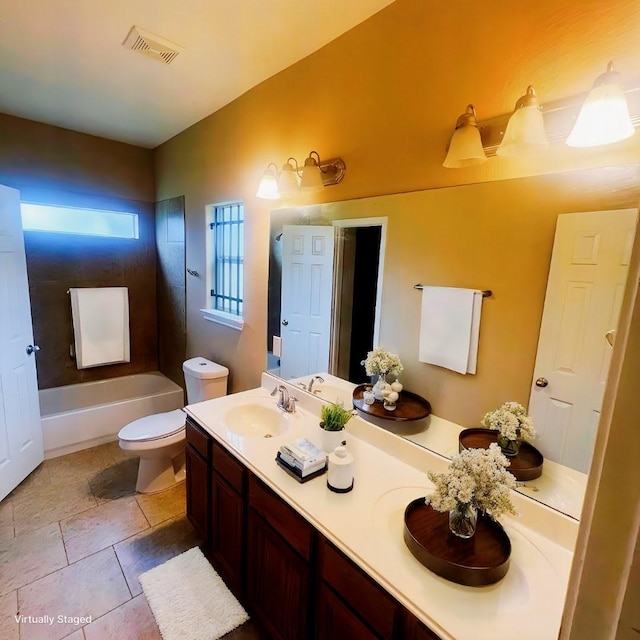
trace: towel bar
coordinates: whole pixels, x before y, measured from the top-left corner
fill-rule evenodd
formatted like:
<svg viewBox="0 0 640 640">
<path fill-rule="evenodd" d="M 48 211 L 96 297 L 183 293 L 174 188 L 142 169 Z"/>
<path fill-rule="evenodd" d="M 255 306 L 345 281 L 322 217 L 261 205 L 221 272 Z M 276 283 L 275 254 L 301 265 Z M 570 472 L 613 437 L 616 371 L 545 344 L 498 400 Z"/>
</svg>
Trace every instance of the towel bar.
<svg viewBox="0 0 640 640">
<path fill-rule="evenodd" d="M 492 291 L 490 290 L 482 290 L 481 292 L 483 296 L 484 297 L 488 297 L 492 296 Z M 414 289 L 423 289 L 423 288 L 428 285 L 424 285 L 419 283 L 414 285 Z"/>
</svg>

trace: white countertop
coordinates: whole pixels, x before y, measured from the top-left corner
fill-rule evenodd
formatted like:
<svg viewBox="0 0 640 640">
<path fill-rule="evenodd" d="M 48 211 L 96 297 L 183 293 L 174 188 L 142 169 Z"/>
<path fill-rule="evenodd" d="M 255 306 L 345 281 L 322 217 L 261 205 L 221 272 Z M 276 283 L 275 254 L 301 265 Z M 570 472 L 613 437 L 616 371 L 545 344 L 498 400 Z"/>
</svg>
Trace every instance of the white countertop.
<svg viewBox="0 0 640 640">
<path fill-rule="evenodd" d="M 512 543 L 511 563 L 507 575 L 497 584 L 479 588 L 459 585 L 439 577 L 420 564 L 409 551 L 403 540 L 403 512 L 409 501 L 428 493 L 432 486 L 426 474 L 429 469 L 438 472 L 446 469 L 449 460 L 410 442 L 396 437 L 357 417 L 347 424 L 347 446 L 355 460 L 355 486 L 349 494 L 337 494 L 328 490 L 325 475 L 301 485 L 276 465 L 275 456 L 280 445 L 305 436 L 318 445 L 318 417 L 321 400 L 301 393 L 296 414 L 285 416 L 290 428 L 282 435 L 267 439 L 260 437 L 240 437 L 229 429 L 224 420 L 226 410 L 240 402 L 276 406 L 268 391 L 283 381 L 263 373 L 263 387 L 218 399 L 187 406 L 186 411 L 214 437 L 229 449 L 253 472 L 405 606 L 443 638 L 462 640 L 497 640 L 515 635 L 524 640 L 555 640 L 558 635 L 578 523 L 570 518 L 518 494 L 512 496 L 520 516 L 501 519 Z"/>
</svg>

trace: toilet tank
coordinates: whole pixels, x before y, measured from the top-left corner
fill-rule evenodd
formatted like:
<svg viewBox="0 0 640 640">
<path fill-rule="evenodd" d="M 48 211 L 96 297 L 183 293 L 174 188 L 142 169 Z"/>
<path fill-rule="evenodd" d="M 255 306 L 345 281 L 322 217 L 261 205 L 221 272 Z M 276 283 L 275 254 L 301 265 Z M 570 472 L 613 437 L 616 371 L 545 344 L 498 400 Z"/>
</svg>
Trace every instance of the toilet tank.
<svg viewBox="0 0 640 640">
<path fill-rule="evenodd" d="M 188 360 L 183 363 L 183 369 L 186 385 L 188 404 L 198 403 L 207 400 L 224 396 L 227 392 L 227 382 L 229 371 L 227 368 L 202 357 L 196 357 Z"/>
</svg>

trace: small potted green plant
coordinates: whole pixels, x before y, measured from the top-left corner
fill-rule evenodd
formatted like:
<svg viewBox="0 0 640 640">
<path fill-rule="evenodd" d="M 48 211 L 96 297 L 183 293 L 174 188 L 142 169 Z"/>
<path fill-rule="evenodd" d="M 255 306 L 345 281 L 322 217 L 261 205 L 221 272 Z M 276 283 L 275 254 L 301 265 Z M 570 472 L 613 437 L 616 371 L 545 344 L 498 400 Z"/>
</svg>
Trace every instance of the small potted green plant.
<svg viewBox="0 0 640 640">
<path fill-rule="evenodd" d="M 321 407 L 321 420 L 320 424 L 322 449 L 326 452 L 330 453 L 338 446 L 340 446 L 344 440 L 345 425 L 353 417 L 353 412 L 346 409 L 340 404 L 328 404 Z"/>
</svg>

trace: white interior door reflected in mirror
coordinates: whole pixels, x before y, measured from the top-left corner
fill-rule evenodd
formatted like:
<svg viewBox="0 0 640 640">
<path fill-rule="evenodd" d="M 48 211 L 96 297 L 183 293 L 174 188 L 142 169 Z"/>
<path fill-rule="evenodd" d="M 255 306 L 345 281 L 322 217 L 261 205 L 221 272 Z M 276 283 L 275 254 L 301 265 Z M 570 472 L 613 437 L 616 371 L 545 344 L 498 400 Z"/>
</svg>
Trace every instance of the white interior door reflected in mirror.
<svg viewBox="0 0 640 640">
<path fill-rule="evenodd" d="M 636 209 L 564 214 L 558 217 L 533 379 L 529 410 L 539 435 L 536 445 L 547 458 L 586 473 L 590 466 L 612 351 L 609 341 L 601 337 L 613 333 L 609 328 L 617 326 L 622 303 L 638 214 Z M 548 384 L 537 384 L 542 379 L 548 380 Z"/>
<path fill-rule="evenodd" d="M 312 226 L 284 225 L 282 240 L 281 330 L 282 350 L 280 361 L 280 376 L 286 379 L 301 377 L 314 372 L 328 370 L 329 363 L 334 257 L 334 226 Z"/>
</svg>

